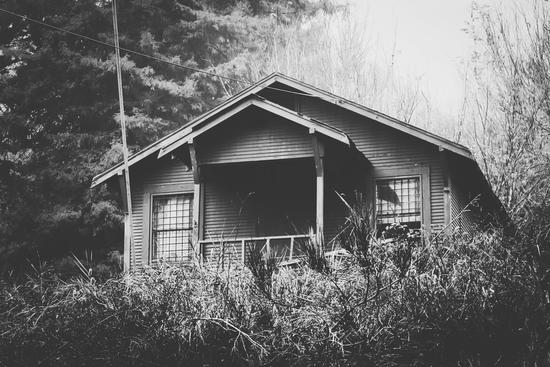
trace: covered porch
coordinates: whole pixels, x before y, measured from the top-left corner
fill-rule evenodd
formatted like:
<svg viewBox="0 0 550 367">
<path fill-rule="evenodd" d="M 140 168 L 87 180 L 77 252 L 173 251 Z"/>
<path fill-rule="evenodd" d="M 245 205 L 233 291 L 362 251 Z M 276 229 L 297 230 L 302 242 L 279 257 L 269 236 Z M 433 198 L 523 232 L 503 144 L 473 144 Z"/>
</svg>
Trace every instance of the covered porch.
<svg viewBox="0 0 550 367">
<path fill-rule="evenodd" d="M 328 249 L 335 244 L 327 240 L 327 235 L 332 239 L 344 221 L 346 213 L 344 204 L 338 199 L 337 192 L 349 198 L 355 190 L 367 195 L 372 187 L 370 164 L 343 132 L 284 108 L 261 101 L 251 100 L 235 113 L 217 118 L 189 133 L 188 137 L 163 148 L 158 156 L 170 154 L 190 164 L 193 173 L 194 187 L 192 216 L 193 230 L 192 247 L 199 259 L 209 261 L 222 257 L 227 260 L 244 261 L 249 247 L 256 246 L 287 259 L 299 256 L 300 244 L 312 237 Z"/>
<path fill-rule="evenodd" d="M 312 158 L 250 162 L 203 166 L 203 212 L 199 220 L 201 224 L 199 232 L 200 255 L 204 261 L 213 261 L 222 256 L 227 260 L 245 261 L 246 253 L 251 249 L 259 247 L 277 256 L 290 259 L 299 253 L 300 244 L 319 228 L 323 228 L 323 223 L 317 223 L 316 190 L 317 182 Z M 320 219 L 325 216 L 320 212 Z"/>
<path fill-rule="evenodd" d="M 201 199 L 197 233 L 198 253 L 201 261 L 223 263 L 246 262 L 248 254 L 252 249 L 258 249 L 284 261 L 292 261 L 303 256 L 303 246 L 309 241 L 314 240 L 323 245 L 326 251 L 334 250 L 338 245 L 337 235 L 345 222 L 347 210 L 339 195 L 352 202 L 356 191 L 366 194 L 372 186 L 369 182 L 369 168 L 367 162 L 359 160 L 351 152 L 329 144 L 322 157 L 320 170 L 316 165 L 314 156 L 305 158 L 244 162 L 201 166 L 202 179 L 200 185 Z"/>
</svg>

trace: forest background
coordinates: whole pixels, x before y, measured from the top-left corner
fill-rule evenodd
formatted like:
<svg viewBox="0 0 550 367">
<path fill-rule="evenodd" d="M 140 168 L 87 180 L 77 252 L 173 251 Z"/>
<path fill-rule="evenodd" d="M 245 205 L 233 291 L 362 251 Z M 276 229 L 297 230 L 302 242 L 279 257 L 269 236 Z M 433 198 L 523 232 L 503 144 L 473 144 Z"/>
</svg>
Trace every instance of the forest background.
<svg viewBox="0 0 550 367">
<path fill-rule="evenodd" d="M 130 151 L 135 152 L 232 95 L 258 79 L 276 70 L 469 146 L 513 219 L 521 222 L 546 203 L 549 193 L 549 65 L 550 44 L 548 5 L 538 0 L 504 9 L 473 4 L 471 20 L 464 27 L 476 45 L 465 69 L 465 97 L 459 116 L 450 115 L 431 102 L 415 75 L 400 75 L 394 67 L 399 55 L 381 53 L 375 38 L 368 33 L 368 18 L 351 17 L 349 6 L 328 1 L 227 0 L 223 1 L 172 0 L 120 1 L 121 46 L 152 56 L 157 60 L 123 52 L 123 79 Z M 118 196 L 105 188 L 89 190 L 91 177 L 121 160 L 121 152 L 113 49 L 3 13 L 0 14 L 0 257 L 4 271 L 29 259 L 62 258 L 70 253 L 104 258 L 108 252 L 121 249 L 121 214 Z M 1 0 L 1 8 L 112 44 L 111 2 L 87 0 L 31 1 Z M 159 60 L 220 74 L 229 80 L 179 67 Z"/>
<path fill-rule="evenodd" d="M 120 46 L 149 56 L 122 51 L 124 99 L 130 149 L 134 153 L 271 72 L 279 71 L 470 147 L 510 218 L 471 236 L 438 233 L 420 243 L 396 225 L 392 244 L 374 240 L 361 212 L 350 210 L 341 242 L 352 256 L 341 262 L 329 262 L 311 242 L 304 265 L 294 269 L 278 269 L 274 261 L 259 256 L 248 259 L 249 268 L 211 269 L 170 266 L 146 269 L 137 276 L 121 273 L 122 217 L 119 193 L 106 186 L 90 190 L 90 178 L 122 160 L 114 48 L 35 23 L 32 19 L 111 44 L 113 38 L 110 0 L 0 0 L 0 365 L 214 365 L 543 366 L 550 363 L 550 4 L 540 0 L 484 6 L 472 2 L 471 15 L 463 30 L 473 42 L 472 54 L 464 61 L 464 98 L 456 114 L 436 104 L 416 75 L 405 75 L 395 66 L 401 56 L 368 32 L 370 19 L 353 16 L 353 8 L 337 2 L 308 0 L 119 0 Z M 27 16 L 19 18 L 1 9 Z"/>
</svg>

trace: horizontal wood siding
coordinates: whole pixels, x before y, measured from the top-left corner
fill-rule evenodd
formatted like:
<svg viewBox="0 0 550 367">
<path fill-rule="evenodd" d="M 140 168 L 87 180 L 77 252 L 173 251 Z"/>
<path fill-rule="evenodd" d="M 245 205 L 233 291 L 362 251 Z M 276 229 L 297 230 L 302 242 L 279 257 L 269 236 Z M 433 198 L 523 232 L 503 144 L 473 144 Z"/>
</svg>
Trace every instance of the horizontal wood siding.
<svg viewBox="0 0 550 367">
<path fill-rule="evenodd" d="M 135 266 L 141 266 L 143 263 L 142 255 L 143 237 L 143 231 L 144 195 L 143 186 L 137 177 L 131 177 L 132 191 L 132 228 L 133 234 L 132 241 L 132 245 L 130 253 L 130 267 Z"/>
<path fill-rule="evenodd" d="M 262 97 L 268 100 L 278 104 L 284 107 L 292 110 L 296 110 L 297 105 L 297 101 L 294 93 L 301 93 L 300 91 L 289 87 L 283 84 L 276 82 L 268 88 L 262 90 L 259 94 Z"/>
<path fill-rule="evenodd" d="M 203 260 L 206 264 L 226 267 L 227 266 L 236 266 L 242 264 L 242 242 L 225 242 L 221 241 L 219 242 L 207 242 L 202 245 L 202 250 Z"/>
<path fill-rule="evenodd" d="M 368 195 L 367 190 L 372 180 L 367 179 L 371 176 L 370 168 L 365 160 L 360 161 L 350 150 L 341 146 L 341 144 L 334 144 L 327 143 L 327 156 L 325 159 L 325 183 L 324 230 L 325 242 L 329 250 L 332 250 L 334 245 L 339 242 L 337 236 L 342 230 L 349 214 L 349 210 L 343 200 L 344 200 L 356 210 L 365 211 L 364 214 L 368 214 L 368 210 L 371 206 L 371 199 Z"/>
<path fill-rule="evenodd" d="M 460 225 L 459 219 L 457 218 L 461 210 L 461 203 L 462 201 L 460 197 L 461 195 L 462 197 L 458 183 L 451 179 L 450 183 L 451 201 L 451 221 L 453 221 L 454 225 Z"/>
<path fill-rule="evenodd" d="M 334 105 L 316 98 L 298 96 L 299 111 L 306 116 L 319 120 L 343 131 L 352 139 L 358 149 L 366 156 L 373 166 L 374 176 L 379 170 L 399 168 L 429 167 L 430 173 L 430 182 L 431 224 L 432 228 L 442 228 L 444 224 L 443 172 L 439 158 L 438 147 L 426 142 Z"/>
<path fill-rule="evenodd" d="M 228 163 L 297 158 L 313 156 L 308 129 L 264 111 L 255 109 L 251 111 L 248 110 L 232 118 L 202 135 L 198 140 L 199 165 L 211 164 Z"/>
<path fill-rule="evenodd" d="M 451 169 L 451 215 L 452 227 L 462 233 L 474 234 L 474 233 L 477 228 L 476 223 L 479 218 L 479 208 L 473 205 L 469 205 L 471 200 L 478 195 L 480 190 L 476 190 L 475 185 L 474 185 L 462 176 L 466 176 L 459 166 L 453 166 Z"/>
<path fill-rule="evenodd" d="M 133 228 L 133 250 L 135 250 L 135 265 L 138 267 L 147 263 L 148 259 L 142 258 L 144 246 L 149 246 L 149 235 L 148 230 L 149 226 L 145 223 L 149 218 L 150 206 L 149 208 L 147 197 L 154 193 L 168 193 L 176 191 L 189 193 L 193 193 L 193 176 L 192 171 L 187 171 L 183 162 L 177 159 L 172 160 L 168 156 L 159 160 L 153 157 L 132 168 L 131 173 L 132 204 L 133 210 L 132 222 Z M 132 253 L 130 261 L 133 265 Z"/>
<path fill-rule="evenodd" d="M 249 195 L 253 195 L 253 190 L 249 191 L 244 185 L 240 188 L 236 190 L 234 184 L 227 185 L 229 180 L 210 180 L 204 183 L 205 194 L 204 195 L 204 238 L 220 241 L 242 237 L 250 237 L 255 235 L 255 222 L 252 213 L 249 213 L 246 206 Z"/>
<path fill-rule="evenodd" d="M 438 160 L 435 160 L 435 162 L 431 162 L 430 167 L 430 192 L 431 214 L 431 225 L 434 230 L 441 230 L 445 225 L 445 223 L 444 186 L 443 170 Z"/>
<path fill-rule="evenodd" d="M 282 235 L 307 233 L 309 227 L 314 226 L 315 208 L 315 175 L 312 158 L 300 159 L 209 166 L 205 166 L 204 226 L 205 240 L 227 240 L 245 237 Z"/>
</svg>

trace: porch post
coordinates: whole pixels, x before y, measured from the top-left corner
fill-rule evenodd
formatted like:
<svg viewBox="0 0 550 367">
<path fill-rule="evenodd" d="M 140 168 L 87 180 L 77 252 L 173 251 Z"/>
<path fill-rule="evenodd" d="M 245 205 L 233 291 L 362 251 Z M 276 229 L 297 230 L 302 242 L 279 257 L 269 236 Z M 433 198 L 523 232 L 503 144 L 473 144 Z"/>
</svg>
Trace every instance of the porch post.
<svg viewBox="0 0 550 367">
<path fill-rule="evenodd" d="M 315 130 L 310 130 L 310 134 L 312 134 L 312 141 L 316 174 L 316 236 L 318 243 L 323 244 L 324 236 L 324 146 Z"/>
<path fill-rule="evenodd" d="M 131 248 L 130 233 L 131 229 L 130 224 L 130 217 L 128 207 L 126 188 L 125 177 L 123 173 L 119 173 L 118 177 L 122 200 L 124 216 L 124 228 L 123 251 L 123 271 L 128 272 L 130 269 L 130 252 L 135 250 Z"/>
<path fill-rule="evenodd" d="M 317 238 L 321 244 L 323 240 L 324 222 L 324 176 L 322 172 L 321 174 L 316 176 L 316 232 Z"/>
<path fill-rule="evenodd" d="M 201 229 L 202 223 L 201 219 L 202 211 L 203 184 L 201 181 L 200 169 L 198 165 L 196 150 L 193 140 L 191 139 L 188 143 L 193 175 L 194 185 L 193 207 L 192 210 L 193 221 L 192 244 L 194 248 L 195 255 L 200 260 L 201 251 L 199 242 L 201 238 L 202 233 Z"/>
<path fill-rule="evenodd" d="M 449 226 L 453 218 L 451 218 L 451 182 L 449 169 L 448 158 L 447 150 L 439 146 L 439 150 L 440 162 L 442 167 L 443 173 L 444 186 L 443 190 L 444 200 L 444 226 Z M 448 228 L 446 232 L 451 232 Z"/>
</svg>

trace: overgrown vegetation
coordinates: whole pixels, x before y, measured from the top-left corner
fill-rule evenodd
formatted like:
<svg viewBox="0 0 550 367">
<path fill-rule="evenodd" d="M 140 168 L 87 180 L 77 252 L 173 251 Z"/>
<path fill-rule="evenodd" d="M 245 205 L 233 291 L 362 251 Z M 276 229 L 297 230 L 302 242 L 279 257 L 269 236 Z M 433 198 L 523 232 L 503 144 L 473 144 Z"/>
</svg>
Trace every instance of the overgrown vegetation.
<svg viewBox="0 0 550 367">
<path fill-rule="evenodd" d="M 163 265 L 134 274 L 99 282 L 85 273 L 76 280 L 63 281 L 48 267 L 37 268 L 23 283 L 2 282 L 0 289 L 0 362 L 4 365 L 113 365 L 173 366 L 202 365 L 307 365 L 437 366 L 448 365 L 471 366 L 544 366 L 548 362 L 550 346 L 547 264 L 537 260 L 527 251 L 517 250 L 540 237 L 505 238 L 499 231 L 486 232 L 471 238 L 451 235 L 418 241 L 405 227 L 393 226 L 384 241 L 371 240 L 368 247 L 358 247 L 348 256 L 330 258 L 321 269 L 309 260 L 296 267 L 274 267 L 272 258 L 250 250 L 249 269 L 234 262 L 223 267 Z"/>
<path fill-rule="evenodd" d="M 312 239 L 302 249 L 306 261 L 296 267 L 280 267 L 276 259 L 251 250 L 247 268 L 222 262 L 215 267 L 166 265 L 130 275 L 112 275 L 120 268 L 121 218 L 116 195 L 104 189 L 89 192 L 90 177 L 120 160 L 112 51 L 4 14 L 0 15 L 0 263 L 4 277 L 0 282 L 0 364 L 9 366 L 138 365 L 156 366 L 218 365 L 543 366 L 550 365 L 550 257 L 549 92 L 550 18 L 546 3 L 536 0 L 511 19 L 492 8 L 474 8 L 471 31 L 477 47 L 470 75 L 474 78 L 462 121 L 457 124 L 456 140 L 468 142 L 515 224 L 506 229 L 494 228 L 470 237 L 455 233 L 422 239 L 402 226 L 389 227 L 381 240 L 375 240 L 366 210 L 353 208 L 339 240 L 350 256 L 321 256 L 322 243 Z M 358 38 L 357 26 L 342 18 L 344 33 L 322 38 L 331 31 L 324 16 L 308 24 L 300 20 L 331 4 L 325 2 L 261 0 L 225 1 L 128 0 L 120 2 L 122 45 L 154 56 L 236 78 L 256 79 L 275 68 L 351 99 L 382 108 L 412 123 L 418 106 L 417 89 L 405 87 L 375 65 L 364 64 L 367 45 Z M 126 55 L 123 63 L 130 143 L 134 152 L 229 96 L 245 86 L 174 68 L 163 63 Z M 110 1 L 82 0 L 76 1 L 0 0 L 0 6 L 108 42 L 111 38 Z M 98 247 L 108 252 L 107 261 L 92 267 Z M 43 262 L 39 256 L 69 255 L 73 250 L 78 256 Z M 22 278 L 24 264 L 39 264 Z M 74 279 L 74 263 L 83 274 Z"/>
</svg>

